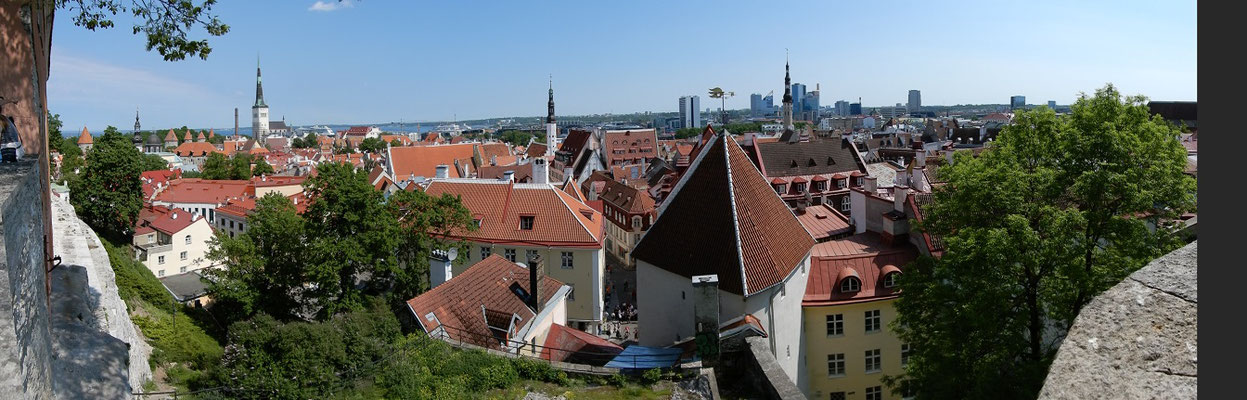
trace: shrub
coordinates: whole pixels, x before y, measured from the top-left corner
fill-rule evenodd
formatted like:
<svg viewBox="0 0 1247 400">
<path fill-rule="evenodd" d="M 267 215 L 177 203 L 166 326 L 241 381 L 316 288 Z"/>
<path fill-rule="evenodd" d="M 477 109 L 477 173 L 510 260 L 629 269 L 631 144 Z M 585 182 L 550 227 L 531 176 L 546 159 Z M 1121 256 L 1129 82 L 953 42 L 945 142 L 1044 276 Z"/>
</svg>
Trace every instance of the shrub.
<svg viewBox="0 0 1247 400">
<path fill-rule="evenodd" d="M 623 387 L 627 384 L 627 379 L 624 375 L 620 374 L 616 374 L 610 376 L 609 380 L 611 385 L 618 387 Z"/>
<path fill-rule="evenodd" d="M 140 299 L 152 305 L 164 307 L 173 303 L 174 299 L 150 270 L 135 258 L 130 248 L 114 244 L 106 240 L 102 240 L 109 257 L 110 264 L 114 272 L 119 294 L 122 299 L 127 301 L 128 306 L 131 299 Z"/>
<path fill-rule="evenodd" d="M 644 372 L 641 377 L 642 382 L 646 385 L 652 385 L 660 381 L 663 377 L 663 371 L 658 368 L 652 368 Z"/>
</svg>

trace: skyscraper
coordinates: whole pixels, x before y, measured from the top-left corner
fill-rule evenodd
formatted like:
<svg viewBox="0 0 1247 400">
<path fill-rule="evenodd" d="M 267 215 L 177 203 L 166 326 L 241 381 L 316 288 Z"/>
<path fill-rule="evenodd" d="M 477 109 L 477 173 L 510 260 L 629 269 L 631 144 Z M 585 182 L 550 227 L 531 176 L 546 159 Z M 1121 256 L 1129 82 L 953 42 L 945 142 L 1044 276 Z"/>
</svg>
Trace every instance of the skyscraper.
<svg viewBox="0 0 1247 400">
<path fill-rule="evenodd" d="M 1010 109 L 1024 108 L 1026 104 L 1025 96 L 1021 95 L 1015 95 L 1010 98 Z"/>
<path fill-rule="evenodd" d="M 853 103 L 849 104 L 849 115 L 855 116 L 858 115 L 862 115 L 862 109 L 860 101 L 855 103 Z"/>
<path fill-rule="evenodd" d="M 755 93 L 750 95 L 750 113 L 751 117 L 758 117 L 764 114 L 764 110 L 763 101 L 763 97 L 760 93 Z"/>
<path fill-rule="evenodd" d="M 798 112 L 804 112 L 806 109 L 805 103 L 806 99 L 806 88 L 805 84 L 795 83 L 791 85 L 792 89 L 792 97 L 794 110 Z"/>
<path fill-rule="evenodd" d="M 907 107 L 910 112 L 919 111 L 921 107 L 921 99 L 919 90 L 909 90 L 908 95 L 908 102 Z"/>
<path fill-rule="evenodd" d="M 816 89 L 807 93 L 803 96 L 802 109 L 803 115 L 803 119 L 806 120 L 817 122 L 820 116 L 820 91 L 816 83 Z"/>
<path fill-rule="evenodd" d="M 1056 102 L 1051 100 L 1050 100 L 1046 103 L 1048 103 L 1048 108 L 1055 110 L 1056 108 Z"/>
<path fill-rule="evenodd" d="M 252 137 L 258 141 L 268 135 L 269 122 L 268 107 L 263 98 L 263 94 L 261 80 L 261 72 L 258 57 L 257 59 L 257 77 L 256 98 L 255 103 L 252 108 Z"/>
<path fill-rule="evenodd" d="M 680 112 L 681 128 L 695 128 L 700 127 L 701 122 L 699 104 L 699 97 L 695 95 L 679 97 L 679 108 Z"/>
<path fill-rule="evenodd" d="M 850 116 L 849 109 L 850 107 L 848 102 L 843 100 L 839 100 L 841 101 L 836 101 L 834 107 L 835 107 L 836 115 L 841 116 Z"/>
</svg>

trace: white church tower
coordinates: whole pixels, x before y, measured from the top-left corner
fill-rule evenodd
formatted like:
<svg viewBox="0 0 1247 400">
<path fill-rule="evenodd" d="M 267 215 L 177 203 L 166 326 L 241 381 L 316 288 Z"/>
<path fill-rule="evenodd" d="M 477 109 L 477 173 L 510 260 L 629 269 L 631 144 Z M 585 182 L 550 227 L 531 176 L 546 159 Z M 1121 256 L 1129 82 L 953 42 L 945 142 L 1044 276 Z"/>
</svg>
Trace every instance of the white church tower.
<svg viewBox="0 0 1247 400">
<path fill-rule="evenodd" d="M 557 127 L 555 119 L 552 83 L 552 77 L 550 81 L 548 108 L 548 113 L 546 121 L 546 156 L 552 158 L 558 148 L 557 145 Z"/>
<path fill-rule="evenodd" d="M 252 137 L 257 140 L 262 139 L 268 135 L 269 131 L 269 108 L 265 103 L 263 97 L 259 60 L 257 57 L 257 76 L 256 99 L 255 104 L 252 108 Z"/>
</svg>

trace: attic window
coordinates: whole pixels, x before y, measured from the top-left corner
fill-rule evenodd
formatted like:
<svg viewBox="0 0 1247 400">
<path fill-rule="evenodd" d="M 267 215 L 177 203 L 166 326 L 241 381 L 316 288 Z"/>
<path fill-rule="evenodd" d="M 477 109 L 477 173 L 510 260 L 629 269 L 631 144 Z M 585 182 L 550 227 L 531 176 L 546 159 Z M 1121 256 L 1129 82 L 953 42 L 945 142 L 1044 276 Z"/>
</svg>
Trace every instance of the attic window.
<svg viewBox="0 0 1247 400">
<path fill-rule="evenodd" d="M 827 159 L 827 165 L 835 165 L 835 162 L 833 158 L 829 156 Z"/>
<path fill-rule="evenodd" d="M 794 160 L 792 160 L 791 163 L 790 167 L 792 167 L 794 168 L 798 166 L 798 163 Z"/>
<path fill-rule="evenodd" d="M 846 293 L 852 293 L 860 291 L 860 282 L 858 278 L 850 276 L 846 278 L 842 281 L 840 286 L 841 292 Z"/>
<path fill-rule="evenodd" d="M 812 167 L 816 166 L 816 163 L 814 159 L 812 158 L 810 158 L 808 162 L 807 166 Z"/>
<path fill-rule="evenodd" d="M 532 230 L 535 218 L 535 216 L 520 216 L 520 230 Z"/>
<path fill-rule="evenodd" d="M 888 274 L 884 276 L 883 284 L 885 288 L 891 288 L 897 286 L 897 278 L 901 274 L 897 272 L 893 272 Z"/>
</svg>

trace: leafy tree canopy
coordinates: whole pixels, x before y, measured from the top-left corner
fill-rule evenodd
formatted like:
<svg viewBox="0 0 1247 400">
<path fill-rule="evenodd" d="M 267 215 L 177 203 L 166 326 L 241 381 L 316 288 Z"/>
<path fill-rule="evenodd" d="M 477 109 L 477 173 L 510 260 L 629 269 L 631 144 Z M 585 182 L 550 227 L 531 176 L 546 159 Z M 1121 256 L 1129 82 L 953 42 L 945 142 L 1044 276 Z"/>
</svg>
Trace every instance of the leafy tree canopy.
<svg viewBox="0 0 1247 400">
<path fill-rule="evenodd" d="M 86 157 L 83 171 L 79 179 L 71 180 L 71 202 L 80 217 L 98 233 L 119 242 L 129 242 L 129 234 L 132 230 L 142 204 L 142 191 L 139 176 L 142 171 L 142 154 L 132 146 L 130 138 L 120 133 L 110 125 L 103 135 L 95 139 L 92 149 Z"/>
<path fill-rule="evenodd" d="M 116 27 L 113 19 L 119 13 L 129 13 L 136 19 L 131 33 L 137 34 L 141 32 L 147 37 L 146 48 L 149 52 L 154 48 L 167 61 L 179 61 L 189 56 L 206 59 L 212 50 L 206 39 L 190 39 L 191 30 L 201 29 L 211 36 L 221 36 L 229 32 L 230 27 L 219 20 L 211 11 L 217 0 L 203 0 L 199 2 L 191 0 L 64 0 L 56 0 L 56 8 L 72 12 L 74 24 L 92 31 Z"/>
</svg>

